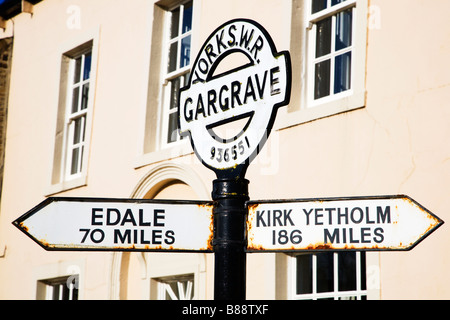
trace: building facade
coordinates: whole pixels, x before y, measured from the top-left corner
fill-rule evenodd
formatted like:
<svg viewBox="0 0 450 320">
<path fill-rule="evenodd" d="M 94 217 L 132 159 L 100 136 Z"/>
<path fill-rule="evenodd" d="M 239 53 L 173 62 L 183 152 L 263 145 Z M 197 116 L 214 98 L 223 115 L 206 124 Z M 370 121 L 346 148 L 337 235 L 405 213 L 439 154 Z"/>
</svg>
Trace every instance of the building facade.
<svg viewBox="0 0 450 320">
<path fill-rule="evenodd" d="M 0 4 L 0 137 L 1 185 L 0 230 L 0 299 L 213 299 L 214 256 L 208 253 L 70 252 L 45 252 L 10 223 L 49 196 L 80 197 L 210 200 L 214 173 L 203 166 L 196 157 L 188 140 L 178 134 L 177 102 L 179 91 L 188 82 L 191 66 L 203 43 L 218 26 L 232 19 L 243 18 L 255 20 L 267 30 L 279 51 L 289 50 L 292 62 L 292 91 L 289 105 L 279 109 L 270 139 L 247 171 L 250 199 L 255 200 L 390 195 L 407 194 L 445 221 L 449 220 L 450 193 L 450 110 L 448 106 L 450 95 L 449 57 L 450 53 L 450 26 L 446 17 L 450 4 L 447 0 L 434 0 L 432 4 L 416 0 L 189 0 L 133 0 L 133 4 L 123 0 L 52 0 L 32 1 L 2 0 Z M 450 299 L 449 252 L 450 233 L 446 224 L 409 252 L 347 252 L 261 253 L 247 254 L 247 299 Z M 221 62 L 220 68 L 227 70 L 246 63 L 245 58 L 236 54 Z"/>
</svg>

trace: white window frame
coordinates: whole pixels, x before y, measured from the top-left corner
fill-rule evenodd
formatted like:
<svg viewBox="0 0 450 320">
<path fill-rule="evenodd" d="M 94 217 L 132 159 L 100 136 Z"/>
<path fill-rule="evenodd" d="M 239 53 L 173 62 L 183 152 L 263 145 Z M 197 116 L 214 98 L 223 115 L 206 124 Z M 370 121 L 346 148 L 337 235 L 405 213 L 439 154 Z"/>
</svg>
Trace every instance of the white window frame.
<svg viewBox="0 0 450 320">
<path fill-rule="evenodd" d="M 306 294 L 297 294 L 296 289 L 297 262 L 296 255 L 291 256 L 289 265 L 290 269 L 290 277 L 288 289 L 288 297 L 292 300 L 313 300 L 334 298 L 334 300 L 350 299 L 356 297 L 357 300 L 361 300 L 363 297 L 367 297 L 369 292 L 367 289 L 367 276 L 366 279 L 366 290 L 362 290 L 361 277 L 361 272 L 367 272 L 361 269 L 361 252 L 356 252 L 356 290 L 350 291 L 338 291 L 338 252 L 333 252 L 333 279 L 334 283 L 333 285 L 334 291 L 326 292 L 317 293 L 317 255 L 311 252 L 312 258 L 312 293 Z M 367 254 L 366 256 L 366 270 L 367 268 Z"/>
<path fill-rule="evenodd" d="M 195 276 L 196 275 L 192 274 L 178 276 L 168 277 L 157 279 L 153 279 L 158 282 L 157 291 L 158 289 L 157 298 L 159 300 L 192 300 L 194 296 L 194 288 Z M 176 284 L 177 288 L 178 294 L 174 292 L 169 283 Z M 166 299 L 168 295 L 171 299 Z"/>
<path fill-rule="evenodd" d="M 172 147 L 186 143 L 187 139 L 181 138 L 179 135 L 176 140 L 177 141 L 168 142 L 168 135 L 170 119 L 170 115 L 177 112 L 177 108 L 170 108 L 171 90 L 172 82 L 175 78 L 180 77 L 180 89 L 187 84 L 183 82 L 185 72 L 178 74 L 173 78 L 167 78 L 163 86 L 163 108 L 162 112 L 161 135 L 161 144 L 162 148 L 168 148 Z"/>
<path fill-rule="evenodd" d="M 170 115 L 177 112 L 177 108 L 170 108 L 171 84 L 173 79 L 180 77 L 180 88 L 181 88 L 188 84 L 183 82 L 183 75 L 187 74 L 190 70 L 192 59 L 192 55 L 193 13 L 191 28 L 188 32 L 182 33 L 182 23 L 179 23 L 177 36 L 170 40 L 171 24 L 172 12 L 178 8 L 180 9 L 180 18 L 179 22 L 182 22 L 185 4 L 191 1 L 189 0 L 185 0 L 167 10 L 164 21 L 164 30 L 163 59 L 161 69 L 162 74 L 163 74 L 161 87 L 162 89 L 162 102 L 160 120 L 161 118 L 161 123 L 159 133 L 160 136 L 158 140 L 162 149 L 165 149 L 182 145 L 186 145 L 188 139 L 183 139 L 178 135 L 176 141 L 170 142 L 167 141 L 168 136 Z M 188 37 L 191 37 L 191 48 L 189 64 L 180 68 L 181 47 L 181 40 Z M 168 69 L 170 46 L 177 41 L 177 58 L 175 70 L 169 72 Z M 192 7 L 194 10 L 194 5 L 192 0 Z"/>
<path fill-rule="evenodd" d="M 193 255 L 188 253 L 168 254 L 163 253 L 158 256 L 146 254 L 146 274 L 143 283 L 144 287 L 149 288 L 146 292 L 149 296 L 143 296 L 144 299 L 157 300 L 164 300 L 168 297 L 172 299 L 180 299 L 203 300 L 207 298 L 206 293 L 206 261 L 204 255 Z M 176 287 L 184 293 L 181 297 L 173 294 L 167 286 L 168 282 L 177 283 Z M 193 282 L 189 286 L 185 284 L 186 280 Z M 154 264 L 152 261 L 158 261 Z"/>
<path fill-rule="evenodd" d="M 51 179 L 46 194 L 48 196 L 67 190 L 87 185 L 88 164 L 90 149 L 90 140 L 92 128 L 93 111 L 96 85 L 98 49 L 99 27 L 94 27 L 62 43 L 57 50 L 60 60 L 57 62 L 61 64 L 59 83 L 60 87 L 57 113 L 55 145 L 51 170 Z M 70 175 L 67 158 L 67 148 L 73 136 L 68 125 L 70 121 L 68 116 L 71 106 L 73 74 L 72 59 L 81 53 L 86 52 L 90 47 L 91 53 L 91 69 L 89 83 L 89 90 L 86 110 L 74 116 L 82 116 L 86 111 L 84 124 L 85 128 L 84 150 L 82 161 L 82 171 L 75 175 Z"/>
<path fill-rule="evenodd" d="M 338 56 L 351 51 L 353 57 L 355 45 L 354 41 L 355 27 L 355 19 L 357 14 L 356 9 L 356 0 L 346 0 L 336 5 L 331 6 L 331 0 L 327 0 L 328 4 L 327 8 L 314 14 L 311 14 L 312 0 L 308 2 L 307 15 L 308 13 L 308 24 L 309 28 L 308 35 L 309 50 L 308 55 L 308 90 L 307 94 L 308 98 L 308 107 L 314 107 L 329 102 L 353 95 L 354 91 L 354 77 L 353 58 L 351 64 L 350 89 L 339 93 L 334 93 L 335 58 Z M 348 9 L 352 9 L 352 44 L 346 48 L 336 51 L 335 50 L 336 15 L 340 12 L 347 10 Z M 324 97 L 317 99 L 314 98 L 315 80 L 315 65 L 320 62 L 330 60 L 330 94 Z M 330 53 L 317 58 L 316 57 L 316 44 L 317 22 L 318 22 L 329 17 L 332 19 L 331 26 L 331 49 Z"/>
<path fill-rule="evenodd" d="M 348 0 L 332 7 L 315 14 L 311 14 L 311 0 L 293 0 L 294 7 L 299 6 L 302 10 L 293 10 L 291 26 L 291 55 L 293 70 L 293 78 L 291 100 L 289 106 L 279 109 L 274 128 L 278 130 L 305 123 L 365 107 L 366 101 L 366 62 L 368 23 L 368 0 Z M 351 80 L 351 89 L 337 94 L 314 101 L 314 90 L 315 30 L 314 23 L 325 13 L 329 15 L 353 6 L 353 11 Z"/>
<path fill-rule="evenodd" d="M 73 275 L 52 279 L 38 280 L 41 284 L 39 289 L 44 291 L 45 300 L 78 300 L 78 291 L 79 275 Z M 66 299 L 64 299 L 63 291 L 67 288 L 68 292 L 67 291 L 68 295 Z M 55 289 L 58 295 L 55 298 Z M 77 292 L 75 296 L 76 290 Z"/>
<path fill-rule="evenodd" d="M 77 298 L 79 300 L 84 300 L 84 283 L 86 267 L 85 268 L 86 263 L 84 259 L 74 260 L 60 261 L 56 263 L 45 264 L 33 267 L 32 276 L 32 280 L 35 286 L 32 291 L 36 293 L 36 300 L 53 300 L 53 290 L 52 285 L 54 285 L 58 282 L 62 285 L 68 286 L 69 290 L 73 290 L 74 286 L 78 289 Z"/>
<path fill-rule="evenodd" d="M 70 58 L 69 67 L 66 108 L 65 125 L 66 138 L 64 139 L 63 156 L 62 176 L 65 181 L 68 181 L 80 178 L 85 174 L 86 170 L 87 155 L 86 148 L 87 128 L 87 123 L 89 114 L 90 101 L 91 97 L 89 93 L 91 91 L 92 67 L 92 46 L 78 53 L 76 56 Z M 87 54 L 91 54 L 91 69 L 89 78 L 85 80 L 81 79 L 81 73 L 80 76 L 80 81 L 77 83 L 73 83 L 75 72 L 76 59 L 81 58 L 80 72 L 83 72 L 85 65 L 85 58 Z M 72 113 L 73 94 L 75 89 L 79 87 L 78 96 L 78 107 L 82 105 L 83 86 L 89 83 L 89 88 L 86 107 L 74 113 Z M 75 124 L 78 119 L 81 119 L 80 134 L 83 134 L 78 143 L 74 143 Z M 72 151 L 77 148 L 82 151 L 77 155 L 77 165 L 76 172 L 72 174 Z"/>
</svg>

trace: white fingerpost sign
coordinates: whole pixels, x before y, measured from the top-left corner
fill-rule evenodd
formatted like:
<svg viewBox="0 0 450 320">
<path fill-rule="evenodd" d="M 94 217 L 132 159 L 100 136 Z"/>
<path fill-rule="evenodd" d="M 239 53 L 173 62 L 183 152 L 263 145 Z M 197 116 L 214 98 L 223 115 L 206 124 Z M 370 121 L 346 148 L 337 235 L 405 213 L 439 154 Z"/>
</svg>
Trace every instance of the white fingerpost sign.
<svg viewBox="0 0 450 320">
<path fill-rule="evenodd" d="M 206 166 L 215 171 L 231 169 L 241 164 L 249 163 L 262 147 L 268 137 L 274 121 L 277 108 L 288 104 L 290 99 L 291 79 L 290 57 L 288 52 L 277 53 L 273 41 L 263 27 L 251 20 L 237 19 L 228 22 L 216 29 L 207 40 L 200 51 L 192 67 L 189 85 L 181 90 L 179 102 L 179 125 L 181 134 L 190 133 L 192 145 L 197 155 Z M 219 63 L 226 57 L 236 53 L 243 53 L 248 59 L 248 63 L 238 68 L 216 75 L 215 71 Z M 218 135 L 215 128 L 227 123 L 243 119 L 247 120 L 242 129 L 231 137 L 224 138 Z"/>
<path fill-rule="evenodd" d="M 67 198 L 49 198 L 13 222 L 16 226 L 40 245 L 47 250 L 96 250 L 119 251 L 125 250 L 148 251 L 194 251 L 209 252 L 213 249 L 211 245 L 212 235 L 212 204 L 207 202 L 181 201 L 172 200 L 168 201 L 128 199 Z"/>
<path fill-rule="evenodd" d="M 442 220 L 407 196 L 390 196 L 388 197 L 371 197 L 337 198 L 256 202 L 248 202 L 248 251 L 293 251 L 328 250 L 410 250 L 431 233 L 443 224 Z"/>
</svg>

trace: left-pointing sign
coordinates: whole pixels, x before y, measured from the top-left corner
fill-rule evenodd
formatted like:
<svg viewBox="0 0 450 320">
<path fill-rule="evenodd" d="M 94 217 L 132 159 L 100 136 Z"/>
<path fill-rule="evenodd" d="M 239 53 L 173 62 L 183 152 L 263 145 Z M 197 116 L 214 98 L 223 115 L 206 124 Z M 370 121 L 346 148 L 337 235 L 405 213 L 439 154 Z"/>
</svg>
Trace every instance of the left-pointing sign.
<svg viewBox="0 0 450 320">
<path fill-rule="evenodd" d="M 127 251 L 176 251 L 199 252 L 212 252 L 212 203 L 208 202 L 184 201 L 173 200 L 169 201 L 125 199 L 75 198 L 58 198 L 54 197 L 47 199 L 12 223 L 46 250 L 70 250 L 75 251 L 86 250 Z"/>
</svg>

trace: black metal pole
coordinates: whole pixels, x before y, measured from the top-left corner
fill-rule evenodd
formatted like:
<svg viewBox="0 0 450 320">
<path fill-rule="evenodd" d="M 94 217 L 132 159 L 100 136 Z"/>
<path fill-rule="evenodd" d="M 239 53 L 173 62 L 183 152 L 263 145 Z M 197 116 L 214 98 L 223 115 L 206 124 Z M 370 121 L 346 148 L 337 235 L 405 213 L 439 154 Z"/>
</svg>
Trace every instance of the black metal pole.
<svg viewBox="0 0 450 320">
<path fill-rule="evenodd" d="M 219 178 L 213 181 L 213 185 L 212 198 L 214 202 L 214 207 L 213 211 L 214 219 L 214 234 L 213 245 L 215 258 L 214 300 L 245 300 L 246 296 L 246 254 L 245 250 L 246 242 L 246 211 L 245 202 L 249 200 L 248 191 L 248 187 L 249 181 L 242 178 Z"/>
</svg>

